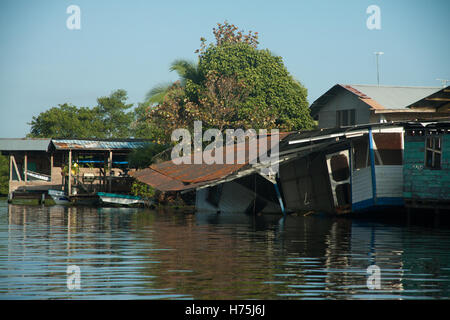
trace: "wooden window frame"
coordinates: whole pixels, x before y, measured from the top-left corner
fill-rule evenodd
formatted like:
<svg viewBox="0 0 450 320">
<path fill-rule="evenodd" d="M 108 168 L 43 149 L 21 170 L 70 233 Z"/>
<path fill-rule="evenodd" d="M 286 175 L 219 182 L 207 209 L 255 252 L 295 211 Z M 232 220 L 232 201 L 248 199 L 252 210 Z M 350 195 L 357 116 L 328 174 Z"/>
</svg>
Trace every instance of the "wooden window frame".
<svg viewBox="0 0 450 320">
<path fill-rule="evenodd" d="M 356 109 L 344 109 L 340 110 L 336 110 L 336 127 L 340 127 L 351 126 L 356 124 Z M 344 124 L 344 117 L 347 120 Z"/>
<path fill-rule="evenodd" d="M 427 135 L 425 141 L 425 158 L 424 160 L 425 168 L 437 170 L 441 170 L 442 156 L 442 135 Z M 440 159 L 438 164 L 435 164 L 436 160 L 435 156 L 436 154 L 440 154 Z M 428 164 L 428 152 L 431 152 L 431 166 L 429 165 Z M 439 146 L 440 144 L 439 150 L 436 146 L 436 142 L 439 141 Z M 428 143 L 430 139 L 432 140 L 431 147 L 430 147 Z"/>
</svg>

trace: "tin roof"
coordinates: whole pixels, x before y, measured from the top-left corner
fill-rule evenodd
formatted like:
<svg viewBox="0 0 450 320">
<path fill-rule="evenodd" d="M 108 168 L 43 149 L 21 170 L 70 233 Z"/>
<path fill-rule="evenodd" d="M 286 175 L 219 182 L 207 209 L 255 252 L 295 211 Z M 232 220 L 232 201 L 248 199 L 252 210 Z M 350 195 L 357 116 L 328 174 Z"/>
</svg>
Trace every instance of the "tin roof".
<svg viewBox="0 0 450 320">
<path fill-rule="evenodd" d="M 58 151 L 59 150 L 79 149 L 88 150 L 99 150 L 122 149 L 133 149 L 142 147 L 150 143 L 149 141 L 141 140 L 97 140 L 65 139 L 52 139 L 52 143 Z"/>
<path fill-rule="evenodd" d="M 404 127 L 407 122 L 393 122 L 389 123 L 385 123 L 367 124 L 350 126 L 346 127 L 318 129 L 306 131 L 300 131 L 292 134 L 281 142 L 280 147 L 280 151 L 289 150 L 289 145 L 298 144 L 304 144 L 313 145 L 316 143 L 326 140 L 330 140 L 337 141 L 341 139 L 350 139 L 358 136 L 362 133 L 367 133 L 369 128 L 375 133 L 380 132 L 387 131 Z"/>
<path fill-rule="evenodd" d="M 440 87 L 417 87 L 395 86 L 389 86 L 342 84 L 336 84 L 325 93 L 313 102 L 310 108 L 311 113 L 313 117 L 317 115 L 320 109 L 330 101 L 334 97 L 345 89 L 358 97 L 362 101 L 368 105 L 370 109 L 381 110 L 385 109 L 392 110 L 405 110 L 409 105 L 440 90 Z"/>
<path fill-rule="evenodd" d="M 134 149 L 139 148 L 151 143 L 149 140 L 139 139 L 100 140 L 98 139 L 60 139 L 38 138 L 0 138 L 0 151 L 41 151 L 48 152 L 50 145 L 54 146 L 56 150 L 67 150 L 71 149 L 90 150 L 114 150 Z"/>
<path fill-rule="evenodd" d="M 43 139 L 35 138 L 37 139 L 25 138 L 0 138 L 0 151 L 42 151 L 47 152 L 51 139 Z"/>
<path fill-rule="evenodd" d="M 191 161 L 191 164 L 176 164 L 172 160 L 152 165 L 148 168 L 137 171 L 130 174 L 138 180 L 162 191 L 179 191 L 193 189 L 225 178 L 249 166 L 253 159 L 249 155 L 249 146 L 248 142 L 244 144 L 235 144 L 231 147 L 234 148 L 234 152 L 242 148 L 245 150 L 245 161 L 241 164 L 236 163 L 230 164 L 215 164 L 217 163 L 210 164 L 204 163 L 196 164 Z M 225 147 L 216 150 L 225 154 L 230 150 L 230 147 Z M 280 141 L 287 137 L 291 133 L 280 133 L 279 136 Z M 271 137 L 269 136 L 267 140 L 267 145 L 270 150 Z M 190 159 L 194 159 L 195 156 L 192 154 Z"/>
<path fill-rule="evenodd" d="M 431 94 L 409 105 L 408 107 L 413 109 L 418 108 L 434 108 L 438 112 L 443 112 L 447 113 L 450 112 L 450 85 L 438 91 Z"/>
<path fill-rule="evenodd" d="M 244 167 L 246 165 L 229 165 L 225 164 L 221 165 L 193 164 L 190 165 L 184 164 L 177 165 L 171 161 L 167 161 L 157 165 L 153 165 L 148 168 L 140 170 L 130 174 L 136 179 L 153 187 L 161 191 L 180 191 L 197 188 L 210 182 L 224 178 Z"/>
<path fill-rule="evenodd" d="M 363 93 L 380 104 L 386 109 L 403 109 L 415 102 L 440 90 L 440 87 L 418 87 L 396 86 L 358 85 L 349 85 L 353 88 Z"/>
</svg>

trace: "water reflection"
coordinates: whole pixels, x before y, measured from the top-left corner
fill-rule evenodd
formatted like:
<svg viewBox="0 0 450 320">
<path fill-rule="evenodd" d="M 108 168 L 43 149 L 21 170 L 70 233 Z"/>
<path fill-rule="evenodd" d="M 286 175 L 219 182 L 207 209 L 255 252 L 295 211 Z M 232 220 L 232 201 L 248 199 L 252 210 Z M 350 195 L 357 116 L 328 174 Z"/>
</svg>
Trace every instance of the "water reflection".
<svg viewBox="0 0 450 320">
<path fill-rule="evenodd" d="M 61 298 L 66 299 L 231 299 L 405 299 L 448 298 L 450 283 L 450 230 L 397 226 L 378 223 L 312 216 L 290 216 L 281 219 L 277 216 L 256 216 L 237 214 L 189 214 L 163 210 L 75 207 L 52 206 L 48 207 L 12 205 L 0 201 L 0 297 L 10 299 L 30 298 L 35 299 Z M 81 290 L 70 291 L 66 285 L 66 267 L 77 264 L 81 269 Z M 367 267 L 373 264 L 381 267 L 381 290 L 367 289 Z"/>
</svg>

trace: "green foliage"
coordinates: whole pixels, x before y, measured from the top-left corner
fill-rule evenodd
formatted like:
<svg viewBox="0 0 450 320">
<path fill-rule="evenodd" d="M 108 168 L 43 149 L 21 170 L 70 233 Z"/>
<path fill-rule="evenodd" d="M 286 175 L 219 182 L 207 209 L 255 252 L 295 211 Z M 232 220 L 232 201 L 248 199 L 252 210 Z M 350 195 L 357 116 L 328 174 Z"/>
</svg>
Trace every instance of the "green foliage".
<svg viewBox="0 0 450 320">
<path fill-rule="evenodd" d="M 135 196 L 139 196 L 145 198 L 150 198 L 154 197 L 155 193 L 155 189 L 148 185 L 138 181 L 134 181 L 131 188 L 131 193 Z"/>
<path fill-rule="evenodd" d="M 241 128 L 268 129 L 277 128 L 285 131 L 305 129 L 312 129 L 315 124 L 309 113 L 306 88 L 288 72 L 281 57 L 275 56 L 268 50 L 258 49 L 258 33 L 238 31 L 237 27 L 226 22 L 213 29 L 216 42 L 206 46 L 206 38 L 201 38 L 201 48 L 196 51 L 199 55 L 198 63 L 194 64 L 183 60 L 176 60 L 169 69 L 178 73 L 181 79 L 171 85 L 155 87 L 149 94 L 148 106 L 155 102 L 157 105 L 147 109 L 143 117 L 148 123 L 148 128 L 152 128 L 155 137 L 155 128 L 159 128 L 157 141 L 170 141 L 170 134 L 174 128 L 185 128 L 192 129 L 193 120 L 202 120 L 204 129 L 211 127 L 222 129 L 227 128 Z"/>
<path fill-rule="evenodd" d="M 89 137 L 96 138 L 103 138 L 105 135 L 102 129 L 102 124 L 99 118 L 98 110 L 83 107 L 79 108 L 69 104 L 64 104 L 57 107 L 53 107 L 48 110 L 41 113 L 37 116 L 33 116 L 31 123 L 29 123 L 31 126 L 29 137 L 38 137 L 42 138 L 47 137 L 72 138 L 85 138 Z"/>
<path fill-rule="evenodd" d="M 154 87 L 148 92 L 146 96 L 146 100 L 147 104 L 160 103 L 163 101 L 169 89 L 172 84 L 170 83 L 167 83 L 163 84 L 159 84 Z"/>
<path fill-rule="evenodd" d="M 130 128 L 134 115 L 132 112 L 126 112 L 126 110 L 130 109 L 133 104 L 126 104 L 127 96 L 127 91 L 120 89 L 115 91 L 109 97 L 101 97 L 97 99 L 98 104 L 97 108 L 99 117 L 102 122 L 104 132 L 108 138 L 126 138 L 132 135 Z"/>
<path fill-rule="evenodd" d="M 255 129 L 273 127 L 261 120 L 273 117 L 275 127 L 286 130 L 308 129 L 313 127 L 313 121 L 309 114 L 306 89 L 290 75 L 283 63 L 282 58 L 272 55 L 269 50 L 259 50 L 247 43 L 223 43 L 221 46 L 210 45 L 200 57 L 199 68 L 204 74 L 213 71 L 226 76 L 235 76 L 238 80 L 242 80 L 250 91 L 247 98 L 240 106 L 239 115 L 241 120 L 246 119 L 250 121 Z"/>
<path fill-rule="evenodd" d="M 98 105 L 93 108 L 81 107 L 77 107 L 66 103 L 49 109 L 32 118 L 29 137 L 42 137 L 75 138 L 122 138 L 129 137 L 132 133 L 130 128 L 134 118 L 134 113 L 125 111 L 130 108 L 133 104 L 125 104 L 127 97 L 126 90 L 116 90 L 108 97 L 101 97 L 97 99 Z"/>
<path fill-rule="evenodd" d="M 151 165 L 153 161 L 154 156 L 164 151 L 168 147 L 163 145 L 157 144 L 149 144 L 147 146 L 133 150 L 128 156 L 129 166 L 130 168 L 134 168 L 138 169 L 145 168 Z"/>
<path fill-rule="evenodd" d="M 199 84 L 205 79 L 203 73 L 198 69 L 198 65 L 193 62 L 181 59 L 173 61 L 169 70 L 172 71 L 176 71 L 180 78 L 179 84 L 183 87 L 187 84 L 188 80 L 192 84 Z M 154 103 L 159 104 L 163 103 L 164 100 L 167 95 L 168 91 L 172 88 L 173 84 L 169 83 L 167 84 L 160 84 L 152 88 L 147 94 L 146 99 L 147 104 L 152 104 Z"/>
<path fill-rule="evenodd" d="M 137 107 L 134 109 L 135 115 L 135 121 L 132 126 L 134 133 L 134 137 L 137 138 L 150 139 L 154 141 L 161 141 L 161 137 L 163 136 L 163 131 L 161 127 L 153 122 L 149 120 L 148 113 L 150 112 L 151 108 L 148 103 L 139 103 Z"/>
<path fill-rule="evenodd" d="M 9 162 L 7 157 L 0 154 L 0 194 L 8 194 L 9 190 Z"/>
</svg>

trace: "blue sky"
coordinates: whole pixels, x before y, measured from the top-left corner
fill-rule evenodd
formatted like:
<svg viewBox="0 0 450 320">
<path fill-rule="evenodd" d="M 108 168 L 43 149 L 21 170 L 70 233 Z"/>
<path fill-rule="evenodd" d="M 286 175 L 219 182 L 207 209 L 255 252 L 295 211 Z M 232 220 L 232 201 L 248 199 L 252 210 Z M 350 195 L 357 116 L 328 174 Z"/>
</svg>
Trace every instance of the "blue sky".
<svg viewBox="0 0 450 320">
<path fill-rule="evenodd" d="M 337 1 L 297 0 L 257 1 L 253 0 L 201 1 L 184 1 L 66 0 L 1 0 L 0 5 L 0 137 L 24 137 L 29 131 L 29 124 L 32 117 L 53 106 L 67 102 L 79 106 L 95 106 L 97 97 L 109 95 L 114 89 L 127 89 L 130 103 L 142 102 L 147 91 L 155 85 L 177 79 L 176 74 L 168 71 L 170 63 L 177 58 L 196 60 L 195 50 L 199 47 L 201 35 L 213 41 L 212 28 L 219 22 L 227 21 L 246 31 L 250 30 L 259 32 L 260 48 L 267 48 L 282 57 L 289 72 L 309 90 L 308 99 L 310 103 L 336 83 L 376 84 L 376 63 L 374 51 L 385 52 L 380 58 L 380 83 L 388 85 L 423 86 L 441 86 L 436 78 L 450 79 L 450 43 L 448 33 L 450 25 L 450 1 L 354 0 Z M 67 7 L 74 4 L 81 8 L 81 30 L 70 30 L 66 27 Z M 366 10 L 369 5 L 378 5 L 381 10 L 381 30 L 369 30 L 366 26 L 367 15 Z"/>
</svg>

